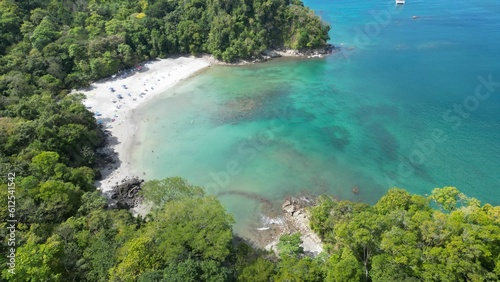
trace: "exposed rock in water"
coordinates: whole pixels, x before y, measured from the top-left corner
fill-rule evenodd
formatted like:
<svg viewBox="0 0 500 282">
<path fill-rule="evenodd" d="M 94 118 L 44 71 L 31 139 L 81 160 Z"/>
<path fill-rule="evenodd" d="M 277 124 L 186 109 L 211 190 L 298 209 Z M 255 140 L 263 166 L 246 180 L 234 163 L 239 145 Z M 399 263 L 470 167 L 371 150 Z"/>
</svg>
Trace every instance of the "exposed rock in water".
<svg viewBox="0 0 500 282">
<path fill-rule="evenodd" d="M 144 181 L 145 180 L 134 177 L 132 178 L 127 178 L 123 179 L 121 184 L 114 186 L 111 191 L 107 193 L 109 198 L 109 205 L 110 209 L 130 209 L 138 206 L 142 201 L 142 197 L 138 194 Z"/>
<path fill-rule="evenodd" d="M 358 194 L 359 192 L 359 187 L 358 186 L 354 186 L 352 189 L 352 191 L 354 194 Z"/>
</svg>

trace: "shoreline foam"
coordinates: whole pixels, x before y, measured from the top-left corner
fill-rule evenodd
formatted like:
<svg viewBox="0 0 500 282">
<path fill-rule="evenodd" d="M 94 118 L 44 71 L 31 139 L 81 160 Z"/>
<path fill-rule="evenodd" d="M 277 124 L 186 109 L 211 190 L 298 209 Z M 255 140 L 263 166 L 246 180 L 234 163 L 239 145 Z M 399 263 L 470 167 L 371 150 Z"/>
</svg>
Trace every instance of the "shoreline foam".
<svg viewBox="0 0 500 282">
<path fill-rule="evenodd" d="M 109 147 L 116 153 L 115 158 L 116 163 L 101 170 L 102 178 L 95 183 L 96 187 L 103 192 L 111 191 L 112 187 L 127 177 L 139 175 L 132 164 L 131 148 L 134 142 L 135 133 L 138 129 L 138 125 L 133 121 L 134 110 L 156 96 L 167 91 L 181 81 L 190 77 L 211 65 L 209 61 L 203 58 L 187 57 L 179 57 L 158 60 L 146 63 L 146 70 L 137 72 L 124 78 L 105 79 L 94 83 L 86 89 L 73 91 L 73 93 L 81 93 L 85 95 L 84 105 L 96 114 L 96 118 L 111 135 Z M 117 98 L 118 93 L 124 98 Z M 111 87 L 116 91 L 111 91 Z"/>
</svg>

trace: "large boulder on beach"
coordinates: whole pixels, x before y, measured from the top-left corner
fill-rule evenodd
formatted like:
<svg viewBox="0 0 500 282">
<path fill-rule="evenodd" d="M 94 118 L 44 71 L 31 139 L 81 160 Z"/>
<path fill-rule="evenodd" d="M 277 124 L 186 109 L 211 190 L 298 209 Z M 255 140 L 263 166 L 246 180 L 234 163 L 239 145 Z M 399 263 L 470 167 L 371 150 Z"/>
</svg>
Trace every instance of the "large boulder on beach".
<svg viewBox="0 0 500 282">
<path fill-rule="evenodd" d="M 142 196 L 139 195 L 139 192 L 144 181 L 143 179 L 135 178 L 127 178 L 123 180 L 122 179 L 122 183 L 115 186 L 112 189 L 109 193 L 110 203 L 110 208 L 123 209 L 130 209 L 138 206 L 142 201 Z"/>
<path fill-rule="evenodd" d="M 282 206 L 282 209 L 285 214 L 290 214 L 292 217 L 295 211 L 296 211 L 296 207 L 290 200 L 286 200 Z"/>
</svg>

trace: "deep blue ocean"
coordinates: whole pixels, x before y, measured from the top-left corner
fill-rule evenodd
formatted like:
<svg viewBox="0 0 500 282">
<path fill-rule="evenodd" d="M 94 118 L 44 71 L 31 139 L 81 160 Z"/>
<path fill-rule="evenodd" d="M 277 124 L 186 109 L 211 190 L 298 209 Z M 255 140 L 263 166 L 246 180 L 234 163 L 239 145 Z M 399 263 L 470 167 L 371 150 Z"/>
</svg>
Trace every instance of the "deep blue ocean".
<svg viewBox="0 0 500 282">
<path fill-rule="evenodd" d="M 407 0 L 407 5 L 396 7 L 393 1 L 356 1 L 306 0 L 306 4 L 331 25 L 330 42 L 341 49 L 327 58 L 299 59 L 280 59 L 248 66 L 215 66 L 184 82 L 139 110 L 137 120 L 159 118 L 157 123 L 143 124 L 135 156 L 140 167 L 151 178 L 183 176 L 195 184 L 205 186 L 208 193 L 216 195 L 236 218 L 236 230 L 242 233 L 256 221 L 263 205 L 279 205 L 286 196 L 306 194 L 332 194 L 340 198 L 374 203 L 391 187 L 405 188 L 412 193 L 427 194 L 437 187 L 455 186 L 465 194 L 496 205 L 500 205 L 500 3 L 493 1 L 435 1 Z M 360 190 L 358 194 L 351 192 L 355 186 Z"/>
</svg>

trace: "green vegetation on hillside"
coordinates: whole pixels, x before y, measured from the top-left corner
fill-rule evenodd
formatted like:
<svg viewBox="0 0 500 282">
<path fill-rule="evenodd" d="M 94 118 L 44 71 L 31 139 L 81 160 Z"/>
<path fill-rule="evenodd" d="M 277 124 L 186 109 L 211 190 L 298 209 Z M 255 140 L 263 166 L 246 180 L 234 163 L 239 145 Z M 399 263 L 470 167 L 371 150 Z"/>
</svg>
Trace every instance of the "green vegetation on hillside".
<svg viewBox="0 0 500 282">
<path fill-rule="evenodd" d="M 52 214 L 61 216 L 56 218 L 46 218 L 47 222 L 19 224 L 16 275 L 9 274 L 3 262 L 1 276 L 11 281 L 319 281 L 497 281 L 500 277 L 500 206 L 480 205 L 476 199 L 466 197 L 453 187 L 438 188 L 428 198 L 410 194 L 400 189 L 392 189 L 374 206 L 346 201 L 338 201 L 326 196 L 320 197 L 317 205 L 311 208 L 311 227 L 323 238 L 326 252 L 315 258 L 305 255 L 301 243 L 300 234 L 283 235 L 278 244 L 279 256 L 252 248 L 242 242 L 238 243 L 232 231 L 233 220 L 215 197 L 205 195 L 202 189 L 179 177 L 147 182 L 141 191 L 146 200 L 156 204 L 147 218 L 135 218 L 126 210 L 106 210 L 106 199 L 96 191 L 79 193 L 80 203 L 67 207 L 61 206 L 57 199 L 73 203 L 72 197 L 79 192 L 62 180 L 50 180 L 37 193 L 53 202 L 43 207 L 33 207 L 35 214 L 23 213 L 23 216 L 43 217 Z M 36 157 L 39 171 L 50 171 L 55 155 L 45 153 Z M 8 217 L 7 207 L 1 206 L 0 213 L 3 223 Z M 2 196 L 6 197 L 7 186 L 1 185 Z"/>
<path fill-rule="evenodd" d="M 329 26 L 324 23 L 298 0 L 245 0 L 233 1 L 211 0 L 136 0 L 120 1 L 85 0 L 77 1 L 58 0 L 48 1 L 22 1 L 0 0 L 0 76 L 0 90 L 9 96 L 28 95 L 40 88 L 46 91 L 83 86 L 89 81 L 115 74 L 120 69 L 132 67 L 143 61 L 180 53 L 209 53 L 226 62 L 258 55 L 265 49 L 281 47 L 296 49 L 323 46 L 328 38 Z"/>
<path fill-rule="evenodd" d="M 500 206 L 482 205 L 475 198 L 468 198 L 453 187 L 446 187 L 441 189 L 435 189 L 429 197 L 411 195 L 403 189 L 392 189 L 373 206 L 345 201 L 336 201 L 328 197 L 321 197 L 318 205 L 312 209 L 311 227 L 320 235 L 327 247 L 330 256 L 326 264 L 327 281 L 487 281 L 498 281 L 500 277 Z"/>
<path fill-rule="evenodd" d="M 430 197 L 411 195 L 403 190 L 393 189 L 374 206 L 322 197 L 317 206 L 311 209 L 311 225 L 326 243 L 326 253 L 314 258 L 304 255 L 299 234 L 283 236 L 278 245 L 280 256 L 254 249 L 238 241 L 232 232 L 233 219 L 215 198 L 179 177 L 145 183 L 142 194 L 156 206 L 146 218 L 135 218 L 126 210 L 106 210 L 106 199 L 92 186 L 97 174 L 95 149 L 103 144 L 103 135 L 92 114 L 83 106 L 79 95 L 68 95 L 68 89 L 87 85 L 90 81 L 105 77 L 143 61 L 172 54 L 209 52 L 226 61 L 253 56 L 268 48 L 283 47 L 296 49 L 319 46 L 326 43 L 328 27 L 298 0 L 150 0 L 32 0 L 28 1 L 0 0 L 0 176 L 0 196 L 5 202 L 0 207 L 1 254 L 9 253 L 7 221 L 12 212 L 5 203 L 10 194 L 7 176 L 15 173 L 16 264 L 15 276 L 8 272 L 6 255 L 0 257 L 1 280 L 13 281 L 317 281 L 498 281 L 500 277 L 500 207 L 484 205 L 450 187 L 435 190 Z"/>
</svg>

